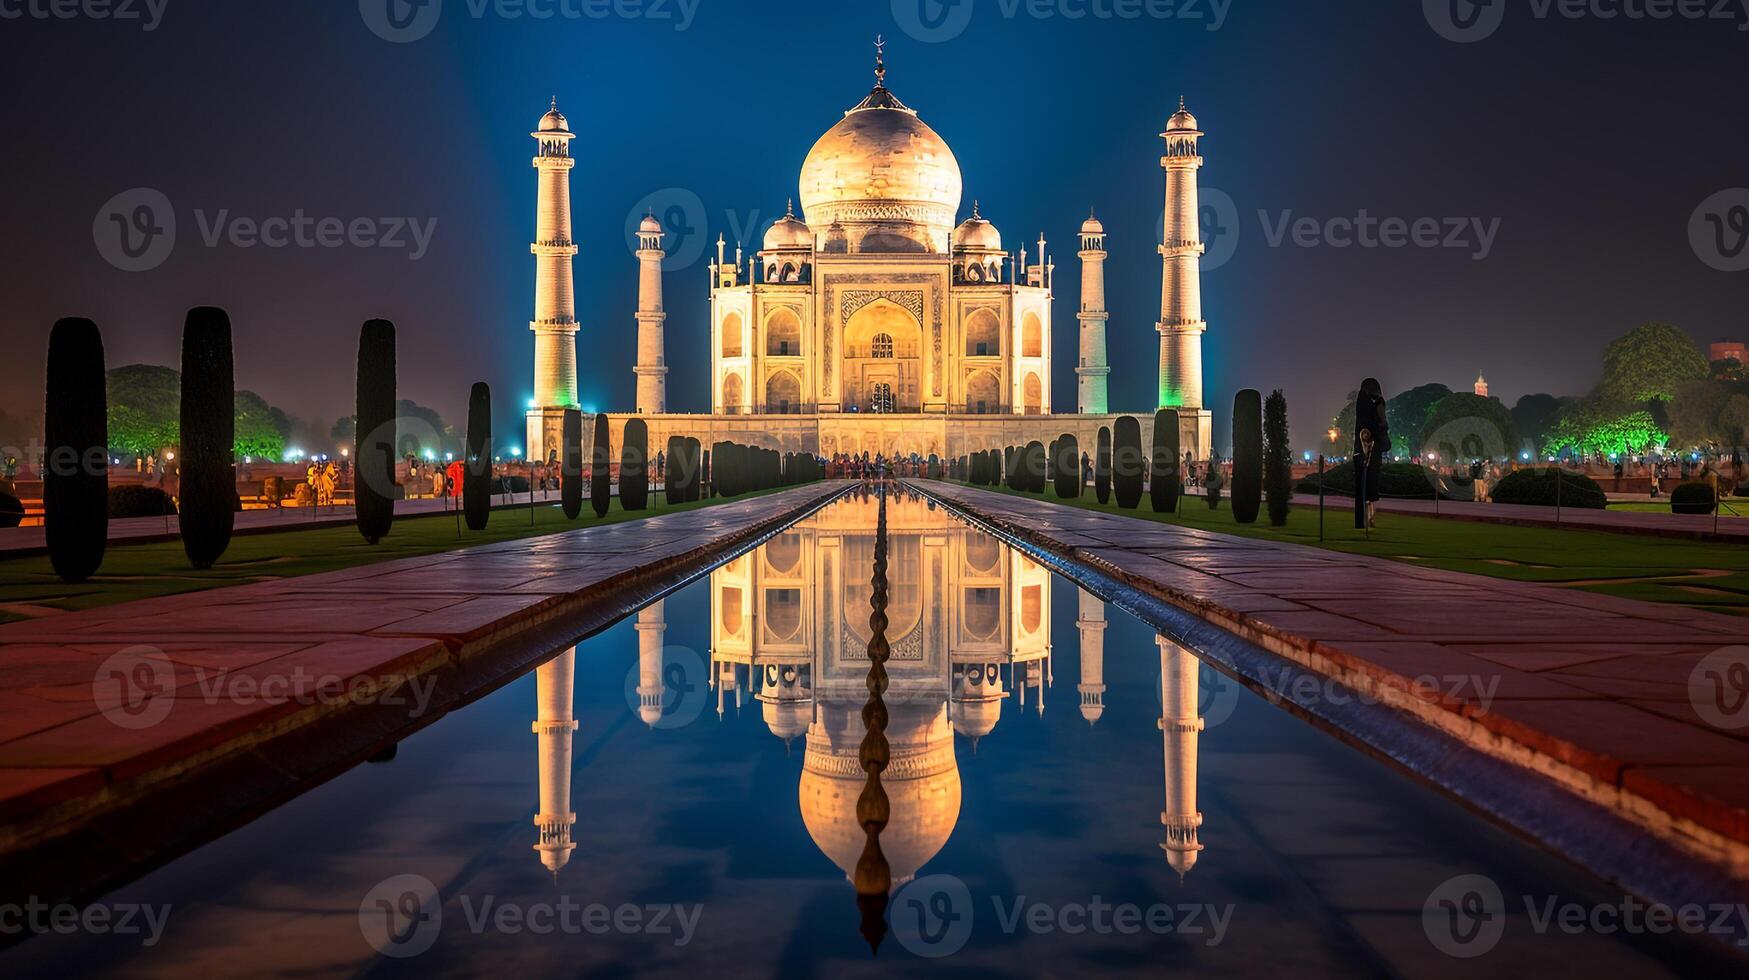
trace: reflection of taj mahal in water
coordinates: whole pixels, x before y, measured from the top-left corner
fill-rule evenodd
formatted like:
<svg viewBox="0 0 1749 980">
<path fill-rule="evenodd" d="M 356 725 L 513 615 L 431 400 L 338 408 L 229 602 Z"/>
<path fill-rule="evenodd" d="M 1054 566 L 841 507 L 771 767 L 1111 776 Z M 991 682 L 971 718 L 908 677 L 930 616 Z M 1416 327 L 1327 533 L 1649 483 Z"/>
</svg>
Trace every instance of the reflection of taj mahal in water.
<svg viewBox="0 0 1749 980">
<path fill-rule="evenodd" d="M 651 216 L 635 232 L 640 275 L 636 311 L 636 415 L 646 418 L 652 448 L 677 435 L 761 445 L 790 452 L 959 454 L 1072 434 L 1091 447 L 1101 424 L 1109 426 L 1105 227 L 1092 215 L 1078 225 L 1077 388 L 1073 414 L 1057 414 L 1051 390 L 1055 263 L 1044 236 L 1011 252 L 976 200 L 962 221 L 962 170 L 949 144 L 887 87 L 884 58 L 876 58 L 876 86 L 818 139 L 799 171 L 799 204 L 768 228 L 755 255 L 719 240 L 709 269 L 710 323 L 682 334 L 690 356 L 710 355 L 710 415 L 667 414 L 667 317 L 663 301 L 664 226 Z M 1204 459 L 1209 453 L 1210 425 L 1202 378 L 1201 240 L 1197 180 L 1202 132 L 1181 101 L 1164 129 L 1165 219 L 1157 249 L 1162 259 L 1157 403 L 1137 412 L 1147 445 L 1156 407 L 1179 409 L 1182 445 Z M 570 236 L 571 131 L 556 102 L 537 127 L 539 191 L 536 238 L 535 385 L 528 425 L 529 454 L 545 459 L 555 447 L 563 410 L 579 405 L 572 267 L 578 248 Z"/>
<path fill-rule="evenodd" d="M 1051 572 L 1026 556 L 915 498 L 889 498 L 890 626 L 889 765 L 882 780 L 892 804 L 892 820 L 880 837 L 896 884 L 912 878 L 947 843 L 959 818 L 962 789 L 954 735 L 966 736 L 968 749 L 997 730 L 1006 702 L 1042 713 L 1052 683 L 1050 631 Z M 876 500 L 850 497 L 711 573 L 711 682 L 720 715 L 757 700 L 764 725 L 785 744 L 804 738 L 798 805 L 813 843 L 849 875 L 866 840 L 855 810 L 866 776 L 858 761 L 867 688 L 870 593 Z M 1182 875 L 1197 862 L 1201 816 L 1197 809 L 1198 661 L 1188 650 L 1159 637 L 1165 797 L 1160 817 L 1168 863 Z M 537 670 L 541 785 L 537 851 L 554 872 L 568 861 L 573 844 L 570 796 L 572 651 Z M 1080 715 L 1093 724 L 1104 714 L 1105 603 L 1083 590 L 1079 594 L 1080 676 L 1077 688 Z M 664 712 L 664 603 L 658 602 L 637 617 L 638 718 L 654 728 Z"/>
</svg>

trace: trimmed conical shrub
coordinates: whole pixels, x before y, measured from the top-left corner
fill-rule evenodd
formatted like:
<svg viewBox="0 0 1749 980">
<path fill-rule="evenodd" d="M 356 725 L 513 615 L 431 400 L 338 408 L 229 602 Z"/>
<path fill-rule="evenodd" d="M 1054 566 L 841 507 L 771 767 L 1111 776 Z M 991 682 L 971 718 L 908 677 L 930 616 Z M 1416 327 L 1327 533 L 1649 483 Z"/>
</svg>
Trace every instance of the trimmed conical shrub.
<svg viewBox="0 0 1749 980">
<path fill-rule="evenodd" d="M 1040 492 L 1053 492 L 1060 478 L 1059 471 L 1058 440 L 1052 439 L 1046 450 L 1046 467 L 1044 477 L 1044 486 Z"/>
<path fill-rule="evenodd" d="M 463 510 L 468 529 L 475 531 L 485 530 L 489 521 L 493 458 L 492 418 L 491 395 L 489 385 L 483 382 L 473 384 L 470 395 L 463 486 Z"/>
<path fill-rule="evenodd" d="M 1097 436 L 1097 453 L 1095 463 L 1095 482 L 1096 498 L 1099 504 L 1104 505 L 1109 501 L 1111 495 L 1112 461 L 1112 432 L 1109 427 L 1100 426 Z"/>
<path fill-rule="evenodd" d="M 627 511 L 641 511 L 646 509 L 648 504 L 648 435 L 647 426 L 642 419 L 634 418 L 627 421 L 624 430 L 621 456 L 619 490 L 622 508 Z"/>
<path fill-rule="evenodd" d="M 1027 443 L 1022 453 L 1022 488 L 1027 492 L 1042 493 L 1045 485 L 1046 457 L 1044 445 L 1039 440 Z"/>
<path fill-rule="evenodd" d="M 714 456 L 716 443 L 712 445 L 714 449 L 702 451 L 700 492 L 703 499 L 712 499 L 718 495 L 715 484 Z"/>
<path fill-rule="evenodd" d="M 575 409 L 566 409 L 563 414 L 561 472 L 561 501 L 562 511 L 568 520 L 574 520 L 581 514 L 583 495 L 582 413 Z"/>
<path fill-rule="evenodd" d="M 46 542 L 53 570 L 65 583 L 84 582 L 100 568 L 105 553 L 108 517 L 108 447 L 105 358 L 101 335 L 94 321 L 67 317 L 56 322 L 51 331 L 46 366 L 43 494 Z M 9 519 L 0 526 L 17 526 L 19 522 Z M 18 504 L 18 516 L 23 516 L 22 504 Z M 9 496 L 8 507 L 17 500 Z"/>
<path fill-rule="evenodd" d="M 1054 444 L 1056 478 L 1055 479 L 1055 493 L 1061 499 L 1071 499 L 1079 497 L 1081 489 L 1080 480 L 1081 473 L 1078 441 L 1076 435 L 1065 433 Z"/>
<path fill-rule="evenodd" d="M 689 437 L 686 441 L 686 460 L 688 467 L 687 501 L 698 501 L 702 499 L 703 477 L 706 463 L 704 459 L 701 440 Z"/>
<path fill-rule="evenodd" d="M 1182 488 L 1180 437 L 1178 414 L 1174 409 L 1161 409 L 1156 413 L 1150 459 L 1150 501 L 1155 513 L 1170 513 L 1176 511 Z"/>
<path fill-rule="evenodd" d="M 1277 388 L 1266 400 L 1264 408 L 1264 487 L 1271 526 L 1281 527 L 1287 523 L 1293 486 L 1291 471 L 1291 453 L 1286 400 L 1283 391 Z"/>
<path fill-rule="evenodd" d="M 612 456 L 610 442 L 610 426 L 608 416 L 604 413 L 595 415 L 591 453 L 591 506 L 598 519 L 605 517 L 611 507 L 612 485 Z"/>
<path fill-rule="evenodd" d="M 665 459 L 664 488 L 664 497 L 666 505 L 673 506 L 686 500 L 685 471 L 685 437 L 674 435 L 668 439 Z"/>
<path fill-rule="evenodd" d="M 180 404 L 179 505 L 181 536 L 185 552 L 195 570 L 210 569 L 227 549 L 233 529 L 237 498 L 234 462 L 235 398 L 231 324 L 224 310 L 212 307 L 198 307 L 188 311 L 183 337 Z"/>
<path fill-rule="evenodd" d="M 1134 509 L 1139 505 L 1143 492 L 1143 481 L 1147 463 L 1142 448 L 1139 421 L 1131 415 L 1118 417 L 1114 424 L 1112 474 L 1113 486 L 1118 506 L 1124 509 Z"/>
<path fill-rule="evenodd" d="M 355 443 L 353 457 L 357 529 L 368 543 L 374 545 L 391 532 L 395 501 L 401 490 L 395 485 L 397 368 L 396 363 L 396 332 L 392 321 L 372 318 L 362 326 L 358 347 L 355 398 Z"/>
<path fill-rule="evenodd" d="M 1233 467 L 1231 485 L 1232 508 L 1236 522 L 1244 524 L 1255 522 L 1261 505 L 1263 454 L 1262 419 L 1262 399 L 1259 391 L 1245 388 L 1236 394 L 1232 418 L 1233 430 Z"/>
</svg>

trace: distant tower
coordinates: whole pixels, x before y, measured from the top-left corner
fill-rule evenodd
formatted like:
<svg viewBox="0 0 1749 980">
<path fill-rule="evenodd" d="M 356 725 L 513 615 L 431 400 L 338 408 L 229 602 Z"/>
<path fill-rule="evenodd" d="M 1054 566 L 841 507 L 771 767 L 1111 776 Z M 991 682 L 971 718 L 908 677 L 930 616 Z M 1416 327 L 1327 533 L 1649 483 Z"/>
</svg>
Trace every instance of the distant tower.
<svg viewBox="0 0 1749 980">
<path fill-rule="evenodd" d="M 1164 239 L 1159 248 L 1163 261 L 1161 314 L 1157 329 L 1160 334 L 1159 407 L 1180 409 L 1181 425 L 1194 439 L 1186 439 L 1187 448 L 1194 444 L 1198 459 L 1209 458 L 1211 434 L 1204 400 L 1201 339 L 1206 329 L 1200 295 L 1200 263 L 1205 247 L 1201 239 L 1197 173 L 1204 162 L 1199 154 L 1197 120 L 1185 107 L 1181 97 L 1179 110 L 1170 117 L 1165 133 L 1166 151 L 1160 162 L 1166 174 Z"/>
<path fill-rule="evenodd" d="M 1485 397 L 1489 397 L 1489 387 L 1488 383 L 1483 375 L 1479 373 L 1478 377 L 1473 387 L 1474 394 L 1478 396 Z"/>
<path fill-rule="evenodd" d="M 577 817 L 571 810 L 571 769 L 573 737 L 578 725 L 573 716 L 573 691 L 575 651 L 570 650 L 536 669 L 537 719 L 533 724 L 533 732 L 538 736 L 538 755 L 540 808 L 534 820 L 539 840 L 533 849 L 540 851 L 542 864 L 555 875 L 566 865 L 574 848 L 572 829 Z"/>
<path fill-rule="evenodd" d="M 1183 877 L 1195 864 L 1203 846 L 1198 839 L 1203 817 L 1197 808 L 1197 763 L 1199 734 L 1205 726 L 1199 714 L 1198 660 L 1187 650 L 1163 636 L 1156 636 L 1160 650 L 1162 717 L 1165 801 L 1161 821 L 1165 829 L 1161 848 L 1166 851 L 1169 864 Z"/>
<path fill-rule="evenodd" d="M 1080 697 L 1081 713 L 1091 726 L 1098 721 L 1104 710 L 1103 697 L 1105 686 L 1103 679 L 1103 639 L 1107 625 L 1104 602 L 1086 590 L 1081 590 L 1079 595 L 1080 615 L 1077 623 L 1080 633 L 1080 682 L 1077 687 Z"/>
<path fill-rule="evenodd" d="M 665 600 L 659 600 L 639 611 L 635 627 L 638 636 L 639 678 L 637 689 L 639 700 L 638 716 L 647 725 L 653 728 L 662 719 L 665 684 L 662 671 L 665 628 Z"/>
<path fill-rule="evenodd" d="M 564 116 L 556 108 L 556 98 L 532 135 L 538 141 L 538 152 L 532 163 L 538 172 L 537 235 L 530 249 L 537 259 L 534 318 L 529 325 L 535 336 L 535 370 L 532 406 L 528 414 L 527 459 L 545 459 L 562 449 L 563 410 L 579 407 L 576 362 L 576 332 L 572 265 L 578 249 L 571 239 L 570 172 L 574 165 L 568 146 L 574 137 Z"/>
<path fill-rule="evenodd" d="M 1082 261 L 1080 324 L 1078 378 L 1078 411 L 1082 414 L 1103 414 L 1108 412 L 1108 378 L 1110 371 L 1107 356 L 1105 281 L 1104 271 L 1106 257 L 1103 225 L 1091 214 L 1080 231 L 1081 247 L 1079 255 Z"/>
<path fill-rule="evenodd" d="M 661 246 L 663 235 L 660 224 L 652 214 L 643 219 L 638 232 L 639 246 L 637 254 L 640 270 L 637 321 L 636 405 L 638 415 L 661 414 L 666 412 L 666 375 L 664 327 L 666 316 L 663 305 L 661 264 L 665 256 Z"/>
</svg>

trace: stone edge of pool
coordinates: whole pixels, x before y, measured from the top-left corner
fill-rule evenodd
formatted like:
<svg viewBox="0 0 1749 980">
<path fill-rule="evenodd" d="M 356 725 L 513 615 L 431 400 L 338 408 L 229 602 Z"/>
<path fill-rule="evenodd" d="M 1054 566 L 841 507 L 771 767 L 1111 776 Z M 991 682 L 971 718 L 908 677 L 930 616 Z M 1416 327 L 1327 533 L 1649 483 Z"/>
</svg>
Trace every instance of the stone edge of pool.
<svg viewBox="0 0 1749 980">
<path fill-rule="evenodd" d="M 1679 784 L 1667 783 L 1624 762 L 1521 723 L 1495 717 L 1455 699 L 1417 696 L 1415 679 L 1329 642 L 1315 639 L 1225 606 L 1220 599 L 1190 594 L 1155 581 L 1053 537 L 1050 532 L 980 508 L 971 495 L 988 492 L 939 482 L 911 481 L 911 487 L 1016 544 L 1069 565 L 1092 569 L 1104 578 L 1196 618 L 1296 668 L 1333 680 L 1390 708 L 1400 733 L 1414 727 L 1428 729 L 1559 790 L 1543 802 L 1596 806 L 1656 840 L 1672 842 L 1681 853 L 1740 883 L 1749 879 L 1749 815 L 1740 807 Z M 1399 762 L 1423 778 L 1589 867 L 1583 852 L 1592 842 L 1553 839 L 1556 820 L 1548 820 L 1542 833 L 1527 830 L 1521 821 L 1482 802 L 1489 794 L 1468 783 L 1488 770 L 1444 763 L 1432 772 L 1376 741 L 1379 731 L 1361 736 L 1365 749 Z M 1320 714 L 1289 703 L 1300 714 L 1324 722 Z M 1598 775 L 1612 768 L 1619 776 L 1615 783 Z M 1042 506 L 1059 506 L 1033 498 L 1012 498 Z M 992 502 L 1011 502 L 1007 495 L 988 494 Z M 1142 520 L 1150 529 L 1163 526 Z"/>
<path fill-rule="evenodd" d="M 0 746 L 0 902 L 23 895 L 53 902 L 95 896 L 250 820 L 372 756 L 385 742 L 391 745 L 501 687 L 569 641 L 604 629 L 661 595 L 680 588 L 851 491 L 855 484 L 827 483 L 647 520 L 688 518 L 728 525 L 713 537 L 607 573 L 575 590 L 502 605 L 502 612 L 435 629 L 416 623 L 396 633 L 330 638 L 286 656 L 309 660 L 312 670 L 347 671 L 364 697 L 312 704 L 256 705 L 191 714 L 186 730 L 158 733 L 154 744 L 128 746 L 121 727 L 107 732 L 90 716 Z M 294 579 L 300 589 L 345 589 L 370 570 L 417 571 L 416 558 Z M 0 627 L 0 651 L 104 640 L 70 631 L 80 614 L 68 614 L 46 638 L 22 638 Z M 255 584 L 91 610 L 111 617 L 133 605 L 181 612 L 194 601 L 263 591 Z M 378 695 L 429 677 L 428 710 L 414 714 Z M 539 538 L 462 550 L 446 556 L 491 555 L 552 538 L 591 534 L 594 527 Z M 28 740 L 36 765 L 7 765 L 6 749 Z M 641 521 L 606 526 L 620 536 L 634 530 Z M 98 738 L 121 744 L 115 751 L 92 751 Z M 742 523 L 732 511 L 738 504 L 749 513 Z M 56 730 L 64 731 L 63 745 L 53 745 Z M 299 666 L 273 661 L 276 670 Z"/>
</svg>

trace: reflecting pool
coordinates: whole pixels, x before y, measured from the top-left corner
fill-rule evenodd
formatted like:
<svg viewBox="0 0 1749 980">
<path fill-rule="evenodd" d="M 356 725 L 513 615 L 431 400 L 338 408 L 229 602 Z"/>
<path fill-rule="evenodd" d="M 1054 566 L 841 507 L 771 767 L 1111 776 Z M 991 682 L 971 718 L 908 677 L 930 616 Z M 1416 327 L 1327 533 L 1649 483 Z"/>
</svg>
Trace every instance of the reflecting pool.
<svg viewBox="0 0 1749 980">
<path fill-rule="evenodd" d="M 890 815 L 877 835 L 892 894 L 866 914 L 852 881 L 871 844 L 864 819 L 878 495 L 848 497 L 403 742 L 391 762 L 359 766 L 104 898 L 102 906 L 169 909 L 160 935 L 37 936 L 0 955 L 0 975 L 504 975 L 871 976 L 951 971 L 993 975 L 1461 976 L 1484 970 L 1497 975 L 1701 976 L 1737 968 L 1714 948 L 1683 936 L 1560 926 L 1563 909 L 1618 911 L 1635 900 L 1243 689 L 1143 623 L 920 497 L 895 492 L 887 502 L 883 788 Z"/>
</svg>

